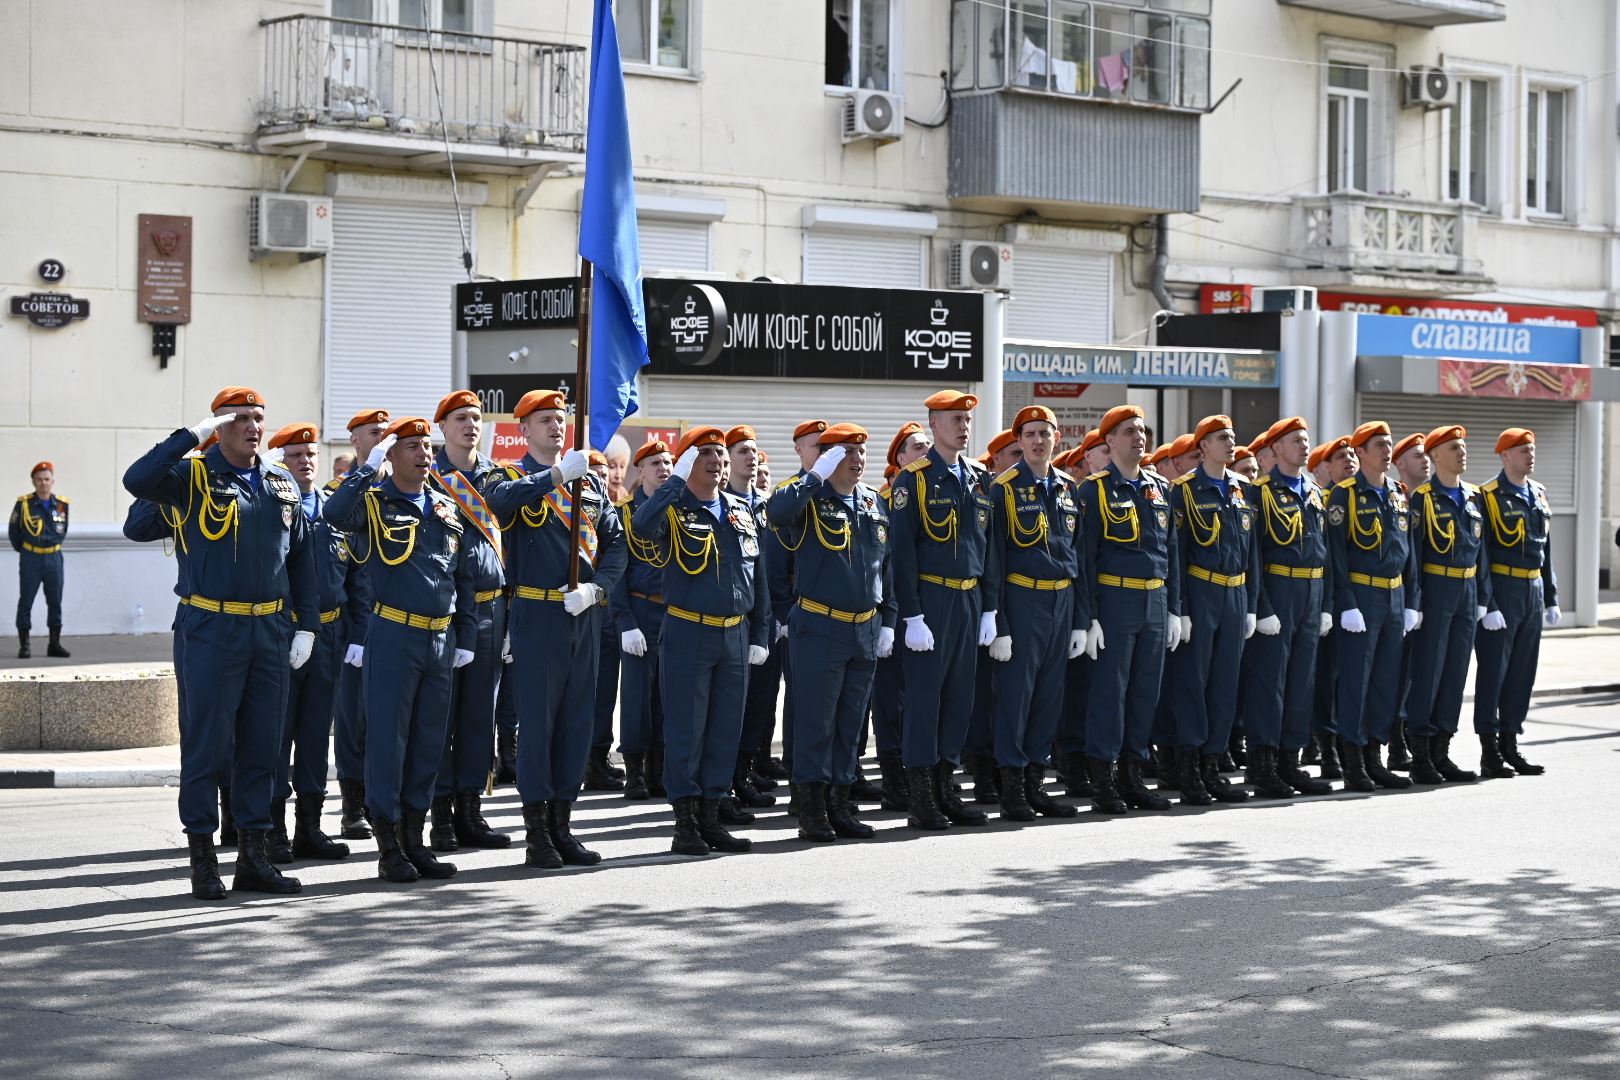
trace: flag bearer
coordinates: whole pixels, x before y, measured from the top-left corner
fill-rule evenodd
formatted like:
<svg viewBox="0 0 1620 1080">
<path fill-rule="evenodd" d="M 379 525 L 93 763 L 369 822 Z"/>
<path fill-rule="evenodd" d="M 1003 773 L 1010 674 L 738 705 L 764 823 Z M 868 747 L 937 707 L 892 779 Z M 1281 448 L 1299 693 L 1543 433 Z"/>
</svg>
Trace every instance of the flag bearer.
<svg viewBox="0 0 1620 1080">
<path fill-rule="evenodd" d="M 61 645 L 63 566 L 62 545 L 68 529 L 69 500 L 53 494 L 54 466 L 46 460 L 33 465 L 30 476 L 34 492 L 18 497 L 9 524 L 9 540 L 19 555 L 19 595 L 16 619 L 19 642 L 18 659 L 31 659 L 31 613 L 36 595 L 43 584 L 47 604 L 48 656 L 66 658 L 72 655 Z"/>
<path fill-rule="evenodd" d="M 627 544 L 628 564 L 612 594 L 612 614 L 620 634 L 622 673 L 620 711 L 621 746 L 626 772 L 624 797 L 633 801 L 663 796 L 664 747 L 662 703 L 659 692 L 659 637 L 666 606 L 662 590 L 665 561 L 658 547 L 636 534 L 631 521 L 636 510 L 667 481 L 674 467 L 668 444 L 657 439 L 646 443 L 633 452 L 639 483 L 616 509 Z"/>
</svg>

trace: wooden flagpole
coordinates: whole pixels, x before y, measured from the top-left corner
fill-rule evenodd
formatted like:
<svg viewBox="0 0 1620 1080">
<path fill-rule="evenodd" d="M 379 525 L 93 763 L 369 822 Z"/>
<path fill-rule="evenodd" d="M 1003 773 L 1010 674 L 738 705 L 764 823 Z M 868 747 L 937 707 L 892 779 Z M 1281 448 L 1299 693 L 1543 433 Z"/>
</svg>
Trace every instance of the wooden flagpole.
<svg viewBox="0 0 1620 1080">
<path fill-rule="evenodd" d="M 582 257 L 579 290 L 575 408 L 575 428 L 574 449 L 584 452 L 586 444 L 586 434 L 589 405 L 589 336 L 592 284 L 592 263 Z M 572 512 L 570 525 L 569 590 L 577 589 L 579 585 L 579 572 L 580 540 L 584 477 L 572 481 L 571 492 Z"/>
</svg>

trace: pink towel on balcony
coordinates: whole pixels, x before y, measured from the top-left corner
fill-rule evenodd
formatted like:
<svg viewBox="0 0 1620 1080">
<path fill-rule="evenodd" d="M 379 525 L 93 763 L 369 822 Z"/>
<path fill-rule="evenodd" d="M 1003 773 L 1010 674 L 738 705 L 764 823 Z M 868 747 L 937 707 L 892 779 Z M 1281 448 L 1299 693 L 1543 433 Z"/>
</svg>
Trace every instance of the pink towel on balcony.
<svg viewBox="0 0 1620 1080">
<path fill-rule="evenodd" d="M 1114 92 L 1124 91 L 1130 76 L 1130 67 L 1126 52 L 1102 56 L 1098 62 L 1099 81 L 1107 89 Z"/>
</svg>

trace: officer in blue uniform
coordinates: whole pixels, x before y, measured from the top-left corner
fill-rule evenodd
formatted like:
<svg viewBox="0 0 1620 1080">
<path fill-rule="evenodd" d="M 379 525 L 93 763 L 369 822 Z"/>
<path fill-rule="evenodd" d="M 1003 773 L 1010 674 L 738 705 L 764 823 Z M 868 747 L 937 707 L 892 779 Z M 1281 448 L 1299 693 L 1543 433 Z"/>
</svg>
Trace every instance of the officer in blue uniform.
<svg viewBox="0 0 1620 1080">
<path fill-rule="evenodd" d="M 1531 477 L 1536 462 L 1534 432 L 1523 428 L 1508 428 L 1500 434 L 1495 447 L 1503 466 L 1499 475 L 1480 487 L 1484 506 L 1486 562 L 1490 572 L 1490 600 L 1476 639 L 1477 668 L 1473 722 L 1482 748 L 1482 773 L 1503 779 L 1516 774 L 1541 775 L 1545 769 L 1524 759 L 1516 745 L 1527 714 L 1537 668 L 1542 625 L 1555 626 L 1561 619 L 1555 575 L 1548 546 L 1552 514 L 1545 487 Z"/>
<path fill-rule="evenodd" d="M 662 592 L 665 564 L 660 547 L 641 538 L 633 528 L 633 516 L 637 509 L 670 478 L 674 464 L 668 443 L 654 439 L 632 452 L 639 483 L 616 508 L 627 543 L 628 565 L 611 595 L 612 617 L 621 635 L 620 738 L 626 773 L 624 797 L 634 801 L 663 796 L 664 748 L 662 701 L 659 692 L 659 642 L 666 606 Z"/>
<path fill-rule="evenodd" d="M 616 621 L 610 612 L 601 619 L 596 688 L 593 711 L 592 738 L 581 788 L 586 791 L 623 791 L 624 771 L 612 764 L 610 756 L 613 738 L 613 721 L 619 696 L 622 647 Z M 612 467 L 606 455 L 594 449 L 587 452 L 589 472 L 602 482 L 611 502 L 613 497 Z"/>
<path fill-rule="evenodd" d="M 1090 781 L 1085 752 L 1085 729 L 1094 659 L 1083 651 L 1077 656 L 1071 657 L 1066 665 L 1063 709 L 1056 738 L 1054 762 L 1065 784 L 1065 794 L 1071 797 L 1090 799 L 1095 793 Z M 1058 465 L 1075 477 L 1083 477 L 1106 469 L 1110 459 L 1108 445 L 1097 428 L 1087 432 L 1079 445 L 1058 459 Z M 1083 565 L 1076 583 L 1078 608 L 1089 600 L 1088 572 Z M 1082 541 L 1076 556 L 1078 561 L 1084 550 Z M 1077 479 L 1075 498 L 1079 498 L 1079 483 Z"/>
<path fill-rule="evenodd" d="M 1245 640 L 1255 631 L 1260 564 L 1254 539 L 1255 505 L 1249 485 L 1228 469 L 1237 446 L 1231 418 L 1219 414 L 1203 418 L 1194 429 L 1194 443 L 1201 452 L 1201 465 L 1174 481 L 1171 502 L 1175 515 L 1178 558 L 1183 575 L 1181 583 L 1181 644 L 1169 663 L 1175 720 L 1175 743 L 1181 802 L 1194 805 L 1246 801 L 1247 793 L 1229 783 L 1220 768 L 1236 712 L 1238 681 Z M 1292 797 L 1292 789 L 1267 792 Z"/>
<path fill-rule="evenodd" d="M 273 833 L 269 849 L 272 861 L 285 863 L 297 858 L 342 859 L 350 854 L 349 846 L 332 841 L 321 828 L 320 821 L 326 793 L 335 686 L 344 643 L 336 628 L 343 614 L 347 551 L 343 535 L 319 518 L 327 494 L 316 487 L 320 456 L 318 430 L 313 423 L 299 423 L 282 427 L 269 441 L 265 460 L 280 464 L 293 478 L 300 497 L 300 509 L 312 529 L 321 627 L 309 662 L 291 672 L 272 808 Z M 295 828 L 289 841 L 285 824 L 286 800 L 296 793 Z"/>
<path fill-rule="evenodd" d="M 776 798 L 755 784 L 754 764 L 759 747 L 770 748 L 776 720 L 777 689 L 781 680 L 782 658 L 788 650 L 786 638 L 779 647 L 767 641 L 769 656 L 765 663 L 749 670 L 742 734 L 730 798 L 722 800 L 719 809 L 721 823 L 743 824 L 754 818 L 736 806 L 760 808 L 775 805 Z M 770 531 L 765 496 L 756 486 L 760 456 L 755 430 L 749 425 L 737 425 L 725 432 L 728 491 L 750 505 L 761 540 L 761 560 L 767 580 L 770 576 L 771 552 L 784 550 Z M 758 777 L 774 789 L 775 782 Z"/>
<path fill-rule="evenodd" d="M 1326 582 L 1326 495 L 1305 470 L 1312 449 L 1305 419 L 1297 416 L 1280 419 L 1262 437 L 1274 461 L 1272 468 L 1257 478 L 1253 491 L 1259 509 L 1255 527 L 1260 566 L 1256 634 L 1245 646 L 1245 660 L 1250 662 L 1245 726 L 1251 776 L 1258 795 L 1266 797 L 1284 787 L 1303 794 L 1326 794 L 1332 785 L 1309 776 L 1300 766 L 1300 751 L 1309 743 L 1318 646 L 1333 622 Z"/>
<path fill-rule="evenodd" d="M 1344 779 L 1344 772 L 1340 763 L 1337 742 L 1337 719 L 1339 655 L 1338 638 L 1341 632 L 1334 617 L 1323 639 L 1318 642 L 1315 691 L 1313 696 L 1312 733 L 1316 756 L 1305 763 L 1320 763 L 1320 777 L 1325 780 Z M 1358 459 L 1349 444 L 1349 436 L 1341 436 L 1313 449 L 1308 461 L 1313 477 L 1322 488 L 1324 505 L 1331 492 L 1339 483 L 1355 474 Z M 1332 567 L 1333 549 L 1329 543 L 1324 589 L 1331 616 L 1335 590 Z"/>
<path fill-rule="evenodd" d="M 1423 432 L 1414 432 L 1399 440 L 1392 451 L 1392 463 L 1399 478 L 1398 487 L 1407 498 L 1410 542 L 1416 551 L 1420 521 L 1415 511 L 1411 493 L 1431 478 L 1433 472 L 1430 458 L 1425 449 Z M 1405 636 L 1403 643 L 1396 700 L 1396 716 L 1389 735 L 1386 766 L 1392 771 L 1410 772 L 1411 760 L 1406 736 L 1408 703 L 1413 657 L 1413 637 L 1421 628 L 1421 624 Z M 1425 575 L 1421 591 L 1426 594 L 1428 585 L 1433 583 L 1433 575 Z"/>
<path fill-rule="evenodd" d="M 486 486 L 486 499 L 505 529 L 509 579 L 514 593 L 510 632 L 519 726 L 517 775 L 526 832 L 525 865 L 538 868 L 596 864 L 601 855 L 585 848 L 571 832 L 571 811 L 579 795 L 593 737 L 595 696 L 602 620 L 607 617 L 607 599 L 625 570 L 627 556 L 618 516 L 613 513 L 605 482 L 588 473 L 588 456 L 577 448 L 565 451 L 566 401 L 557 391 L 530 391 L 514 407 L 529 449 L 516 467 L 509 466 Z M 580 501 L 578 588 L 569 588 L 575 490 Z"/>
<path fill-rule="evenodd" d="M 373 610 L 367 626 L 362 669 L 366 733 L 365 757 L 367 805 L 380 856 L 377 876 L 394 883 L 451 876 L 456 867 L 438 859 L 424 843 L 423 833 L 436 786 L 450 714 L 453 670 L 473 662 L 478 638 L 473 569 L 468 560 L 466 526 L 456 504 L 430 481 L 433 462 L 431 427 L 424 417 L 393 420 L 383 439 L 328 499 L 322 517 L 340 531 L 367 536 L 367 582 Z M 374 479 L 385 460 L 391 474 L 378 485 Z"/>
<path fill-rule="evenodd" d="M 1062 708 L 1067 661 L 1083 651 L 1091 618 L 1073 584 L 1081 578 L 1078 497 L 1073 478 L 1051 465 L 1060 429 L 1054 412 L 1042 405 L 1020 409 L 1011 428 L 1021 451 L 1019 462 L 998 474 L 992 485 L 991 561 L 1001 569 L 996 578 L 984 581 L 984 603 L 996 611 L 997 635 L 988 648 L 995 684 L 995 754 L 1002 819 L 1029 822 L 1038 814 L 1054 817 L 1074 816 L 1078 810 L 1049 796 L 1043 787 Z"/>
<path fill-rule="evenodd" d="M 1181 642 L 1180 571 L 1168 480 L 1141 465 L 1147 445 L 1142 409 L 1135 406 L 1115 406 L 1105 414 L 1098 428 L 1110 451 L 1109 466 L 1087 476 L 1080 488 L 1083 545 L 1080 565 L 1086 568 L 1087 608 L 1091 618 L 1086 651 L 1094 658 L 1085 742 L 1095 810 L 1112 814 L 1125 813 L 1128 805 L 1140 809 L 1169 809 L 1169 801 L 1147 790 L 1141 779 L 1140 765 L 1147 757 L 1166 650 L 1174 650 Z"/>
<path fill-rule="evenodd" d="M 1348 439 L 1360 465 L 1357 474 L 1339 483 L 1330 494 L 1328 512 L 1330 556 L 1337 612 L 1339 677 L 1336 721 L 1340 756 L 1347 789 L 1360 791 L 1411 786 L 1410 779 L 1385 769 L 1380 755 L 1395 719 L 1399 667 L 1404 634 L 1418 626 L 1421 589 L 1411 537 L 1407 496 L 1387 476 L 1394 445 L 1387 424 L 1379 420 L 1361 424 Z"/>
<path fill-rule="evenodd" d="M 819 434 L 822 451 L 808 473 L 775 488 L 766 507 L 770 526 L 795 556 L 797 597 L 788 639 L 795 674 L 796 744 L 792 778 L 801 838 L 818 842 L 871 837 L 875 830 L 855 818 L 849 791 L 856 778 L 857 745 L 878 659 L 893 653 L 897 609 L 893 598 L 888 509 L 874 490 L 863 483 L 868 433 L 856 424 L 833 424 Z"/>
<path fill-rule="evenodd" d="M 664 781 L 676 818 L 672 852 L 690 855 L 751 850 L 751 841 L 733 836 L 718 820 L 718 803 L 729 791 L 740 746 L 748 671 L 767 660 L 771 598 L 760 571 L 762 540 L 755 516 L 744 501 L 724 490 L 724 432 L 716 427 L 696 427 L 681 438 L 672 475 L 633 515 L 633 529 L 644 542 L 656 545 L 664 567 L 662 592 L 667 605 L 660 633 L 659 671 L 665 718 L 666 763 Z"/>
<path fill-rule="evenodd" d="M 472 662 L 454 670 L 447 740 L 431 809 L 431 847 L 437 851 L 454 851 L 460 846 L 489 849 L 508 847 L 511 837 L 491 829 L 481 813 L 481 800 L 495 755 L 495 707 L 498 683 L 502 676 L 506 615 L 501 530 L 482 493 L 496 473 L 496 465 L 477 450 L 484 429 L 480 401 L 474 392 L 460 389 L 442 398 L 434 414 L 443 439 L 431 475 L 434 485 L 454 502 L 463 519 L 463 556 L 473 576 L 475 631 L 471 644 L 458 640 L 458 646 L 474 653 Z"/>
<path fill-rule="evenodd" d="M 299 881 L 282 875 L 265 854 L 290 671 L 310 659 L 319 626 L 318 589 L 312 533 L 291 476 L 257 456 L 265 434 L 263 397 L 249 388 L 232 386 L 214 396 L 209 417 L 164 439 L 125 471 L 124 486 L 134 497 L 162 504 L 177 537 L 181 579 L 192 589 L 177 620 L 177 674 L 183 689 L 179 810 L 190 848 L 193 895 L 200 899 L 224 898 L 211 836 L 220 822 L 215 794 L 223 760 L 231 759 L 231 802 L 239 840 L 234 890 L 298 893 Z M 220 441 L 199 458 L 184 456 L 217 432 Z"/>
<path fill-rule="evenodd" d="M 1157 776 L 1159 791 L 1179 790 L 1180 771 L 1175 760 L 1176 724 L 1172 672 L 1175 665 L 1174 657 L 1167 657 L 1163 666 L 1153 724 L 1151 741 L 1155 750 L 1141 768 L 1143 777 Z M 1193 433 L 1189 431 L 1180 435 L 1145 459 L 1144 465 L 1172 482 L 1191 473 L 1201 461 L 1201 451 Z"/>
<path fill-rule="evenodd" d="M 53 494 L 55 468 L 49 461 L 41 461 L 30 470 L 34 493 L 18 497 L 9 524 L 10 543 L 19 556 L 19 594 L 16 622 L 20 646 L 17 658 L 26 660 L 32 656 L 30 641 L 32 606 L 42 584 L 46 596 L 49 637 L 47 656 L 65 658 L 71 655 L 61 644 L 63 568 L 62 545 L 67 533 L 69 518 L 69 500 Z"/>
<path fill-rule="evenodd" d="M 1001 802 L 996 754 L 996 665 L 990 661 L 988 644 L 981 644 L 976 648 L 974 698 L 961 755 L 962 769 L 973 778 L 973 802 L 981 804 L 997 804 Z M 1014 466 L 1022 459 L 1022 450 L 1012 428 L 999 431 L 989 442 L 986 454 L 976 459 L 990 477 L 998 476 Z M 988 585 L 981 581 L 981 598 Z"/>
</svg>

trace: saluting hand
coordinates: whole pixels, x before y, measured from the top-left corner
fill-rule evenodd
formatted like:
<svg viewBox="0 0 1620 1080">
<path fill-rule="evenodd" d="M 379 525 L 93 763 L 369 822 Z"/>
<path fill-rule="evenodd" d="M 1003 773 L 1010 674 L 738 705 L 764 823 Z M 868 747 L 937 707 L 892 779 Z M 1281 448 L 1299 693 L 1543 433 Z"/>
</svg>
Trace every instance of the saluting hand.
<svg viewBox="0 0 1620 1080">
<path fill-rule="evenodd" d="M 835 444 L 824 451 L 811 467 L 810 471 L 823 481 L 828 479 L 845 457 L 847 452 L 845 446 L 841 444 Z"/>
<path fill-rule="evenodd" d="M 302 667 L 309 659 L 312 653 L 315 637 L 315 632 L 301 630 L 294 633 L 292 641 L 289 656 L 291 668 L 296 670 Z"/>
<path fill-rule="evenodd" d="M 380 468 L 389 451 L 397 441 L 397 435 L 389 434 L 372 449 L 366 461 L 366 466 L 374 470 Z"/>
<path fill-rule="evenodd" d="M 699 448 L 691 447 L 685 452 L 675 464 L 673 471 L 674 475 L 684 481 L 689 478 L 694 468 L 699 455 Z"/>
<path fill-rule="evenodd" d="M 220 427 L 238 418 L 234 412 L 220 415 L 207 417 L 189 429 L 195 436 L 199 445 L 207 440 Z"/>
</svg>

